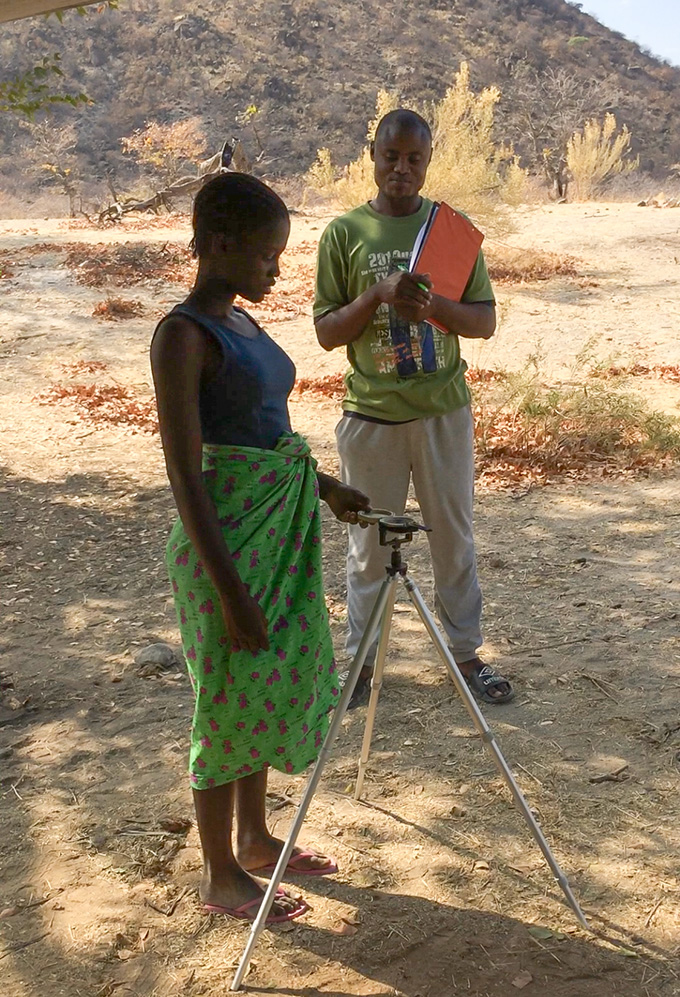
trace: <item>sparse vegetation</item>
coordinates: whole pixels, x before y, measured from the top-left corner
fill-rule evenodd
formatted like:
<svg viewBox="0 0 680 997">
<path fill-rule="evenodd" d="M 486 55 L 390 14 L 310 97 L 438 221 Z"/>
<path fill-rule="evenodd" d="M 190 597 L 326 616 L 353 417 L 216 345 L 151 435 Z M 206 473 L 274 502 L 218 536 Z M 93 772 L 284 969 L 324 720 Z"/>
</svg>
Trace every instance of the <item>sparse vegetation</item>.
<svg viewBox="0 0 680 997">
<path fill-rule="evenodd" d="M 138 317 L 144 314 L 144 308 L 141 302 L 134 300 L 129 300 L 117 297 L 110 297 L 98 303 L 93 310 L 93 316 L 109 321 L 113 321 Z"/>
<path fill-rule="evenodd" d="M 627 126 L 623 126 L 620 133 L 616 134 L 617 123 L 613 114 L 606 114 L 602 122 L 595 119 L 587 121 L 580 132 L 575 132 L 567 146 L 567 164 L 575 186 L 577 199 L 583 201 L 590 200 L 608 179 L 619 174 L 636 170 L 639 164 L 639 159 L 629 157 L 629 151 L 631 136 Z"/>
<path fill-rule="evenodd" d="M 502 228 L 506 219 L 504 207 L 520 202 L 527 174 L 520 167 L 511 146 L 496 142 L 493 137 L 495 108 L 500 98 L 500 90 L 490 86 L 477 94 L 472 91 L 468 64 L 463 63 L 441 101 L 414 107 L 430 121 L 433 132 L 433 154 L 426 182 L 425 193 L 437 200 L 442 200 L 462 208 L 490 230 Z M 354 207 L 373 196 L 375 189 L 369 145 L 365 145 L 361 154 L 339 174 L 334 170 L 329 150 L 321 149 L 307 176 L 308 183 L 320 194 L 335 199 L 345 208 Z M 375 115 L 368 126 L 367 141 L 372 141 L 379 120 L 386 113 L 404 102 L 397 93 L 381 90 L 377 97 Z"/>
</svg>

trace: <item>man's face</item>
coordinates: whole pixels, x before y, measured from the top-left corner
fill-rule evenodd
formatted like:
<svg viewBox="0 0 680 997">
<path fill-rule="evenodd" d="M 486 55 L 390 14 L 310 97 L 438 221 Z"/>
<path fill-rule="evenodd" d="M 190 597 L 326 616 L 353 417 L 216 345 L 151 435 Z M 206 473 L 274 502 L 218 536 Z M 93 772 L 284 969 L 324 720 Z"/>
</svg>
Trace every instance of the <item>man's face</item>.
<svg viewBox="0 0 680 997">
<path fill-rule="evenodd" d="M 391 200 L 397 200 L 411 198 L 418 194 L 424 183 L 431 156 L 431 143 L 425 132 L 417 127 L 397 126 L 381 130 L 371 150 L 371 155 L 374 162 L 374 177 L 380 192 Z"/>
</svg>

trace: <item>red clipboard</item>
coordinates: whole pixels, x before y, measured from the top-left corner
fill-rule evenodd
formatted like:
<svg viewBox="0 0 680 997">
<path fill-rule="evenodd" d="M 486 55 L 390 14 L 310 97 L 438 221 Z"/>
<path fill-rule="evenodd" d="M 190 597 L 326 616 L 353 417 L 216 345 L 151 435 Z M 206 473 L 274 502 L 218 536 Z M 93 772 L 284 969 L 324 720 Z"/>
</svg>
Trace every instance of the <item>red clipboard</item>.
<svg viewBox="0 0 680 997">
<path fill-rule="evenodd" d="M 485 236 L 469 220 L 445 203 L 435 203 L 430 210 L 427 220 L 421 229 L 414 245 L 409 266 L 409 272 L 429 275 L 433 285 L 432 292 L 459 303 L 475 264 Z"/>
</svg>

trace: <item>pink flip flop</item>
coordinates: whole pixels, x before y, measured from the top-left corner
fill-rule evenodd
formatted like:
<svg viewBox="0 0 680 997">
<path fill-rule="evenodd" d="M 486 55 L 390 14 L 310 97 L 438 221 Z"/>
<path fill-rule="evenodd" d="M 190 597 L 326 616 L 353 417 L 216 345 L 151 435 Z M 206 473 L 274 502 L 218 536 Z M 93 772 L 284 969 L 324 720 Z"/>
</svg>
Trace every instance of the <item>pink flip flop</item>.
<svg viewBox="0 0 680 997">
<path fill-rule="evenodd" d="M 338 866 L 337 861 L 333 858 L 329 857 L 326 865 L 319 868 L 303 869 L 298 867 L 297 863 L 312 858 L 316 857 L 316 853 L 309 851 L 302 851 L 296 855 L 292 856 L 287 865 L 286 872 L 293 873 L 300 875 L 315 876 L 333 875 L 338 872 Z M 270 874 L 274 872 L 275 868 L 275 864 L 271 864 L 255 870 L 249 870 L 257 874 Z"/>
<path fill-rule="evenodd" d="M 258 897 L 235 908 L 224 907 L 219 905 L 203 904 L 203 910 L 207 913 L 229 916 L 236 919 L 254 921 L 263 898 Z M 270 914 L 266 919 L 265 924 L 279 923 L 293 920 L 303 915 L 310 909 L 308 904 L 303 900 L 299 900 L 296 907 L 285 914 L 274 915 Z M 290 896 L 280 889 L 277 893 L 277 897 Z"/>
</svg>

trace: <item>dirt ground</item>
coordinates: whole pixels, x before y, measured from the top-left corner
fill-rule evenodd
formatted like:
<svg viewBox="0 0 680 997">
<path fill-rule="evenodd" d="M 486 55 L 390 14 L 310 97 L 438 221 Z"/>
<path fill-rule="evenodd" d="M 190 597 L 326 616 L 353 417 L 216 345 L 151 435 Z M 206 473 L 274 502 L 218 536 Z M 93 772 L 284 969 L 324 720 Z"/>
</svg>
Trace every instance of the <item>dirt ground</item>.
<svg viewBox="0 0 680 997">
<path fill-rule="evenodd" d="M 678 615 L 680 526 L 677 498 L 680 473 L 665 472 L 630 481 L 605 479 L 519 491 L 478 492 L 477 541 L 485 604 L 486 656 L 512 677 L 519 693 L 514 703 L 485 713 L 597 934 L 579 929 L 408 604 L 399 601 L 364 803 L 351 798 L 365 710 L 350 715 L 311 811 L 302 839 L 337 856 L 341 870 L 335 879 L 298 881 L 314 910 L 300 923 L 264 933 L 245 987 L 253 995 L 361 997 L 504 997 L 521 991 L 539 997 L 669 997 L 680 994 L 679 791 L 680 760 Z M 118 384 L 143 401 L 151 396 L 147 343 L 158 315 L 181 295 L 181 285 L 151 278 L 124 289 L 79 283 L 60 246 L 78 242 L 187 243 L 188 228 L 136 223 L 106 231 L 33 220 L 0 222 L 0 314 L 2 498 L 2 690 L 0 706 L 0 986 L 3 997 L 184 997 L 225 994 L 248 929 L 238 922 L 202 915 L 195 891 L 201 862 L 185 770 L 192 695 L 182 668 L 143 674 L 132 658 L 146 644 L 179 640 L 161 556 L 173 512 L 157 435 L 83 420 L 69 404 L 40 404 L 38 397 L 56 383 Z M 606 362 L 680 363 L 680 211 L 597 204 L 525 209 L 508 244 L 576 256 L 582 277 L 499 288 L 501 326 L 494 341 L 465 351 L 477 366 L 519 366 L 539 347 L 554 378 L 579 377 L 573 359 L 583 350 Z M 296 317 L 268 322 L 271 333 L 292 353 L 300 376 L 317 377 L 344 369 L 343 357 L 317 348 L 306 302 Z M 332 436 L 338 405 L 315 395 L 292 396 L 293 425 L 308 434 L 324 470 L 337 468 Z M 342 650 L 345 533 L 326 516 L 327 591 L 338 649 Z M 285 832 L 303 782 L 274 773 L 269 800 L 275 829 Z M 295 215 L 292 261 L 308 268 L 324 219 Z M 143 316 L 108 323 L 91 314 L 108 292 L 142 302 Z M 678 413 L 680 385 L 649 379 L 635 386 L 669 413 Z M 416 540 L 408 551 L 412 572 L 429 602 L 432 596 L 426 541 Z"/>
</svg>

